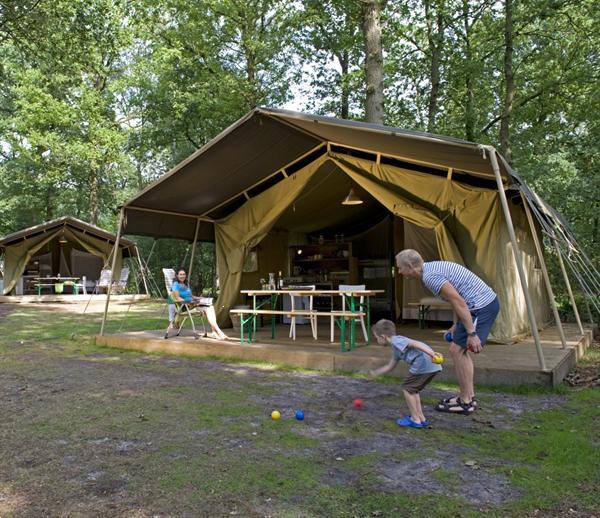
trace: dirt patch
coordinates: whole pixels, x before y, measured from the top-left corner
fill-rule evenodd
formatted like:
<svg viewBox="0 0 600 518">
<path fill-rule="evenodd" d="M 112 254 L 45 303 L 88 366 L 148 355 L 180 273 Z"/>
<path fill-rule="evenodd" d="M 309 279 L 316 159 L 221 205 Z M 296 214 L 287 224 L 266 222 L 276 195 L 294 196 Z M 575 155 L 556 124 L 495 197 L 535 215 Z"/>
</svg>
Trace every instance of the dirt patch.
<svg viewBox="0 0 600 518">
<path fill-rule="evenodd" d="M 437 451 L 435 457 L 425 457 L 415 461 L 401 461 L 388 459 L 383 462 L 380 478 L 388 491 L 402 491 L 413 494 L 421 495 L 450 495 L 463 499 L 470 504 L 492 506 L 498 506 L 516 499 L 520 496 L 520 492 L 512 486 L 508 478 L 489 469 L 491 466 L 482 465 L 475 461 L 462 462 L 455 452 Z"/>
<path fill-rule="evenodd" d="M 114 353 L 61 357 L 61 347 L 46 343 L 44 349 L 20 353 L 11 349 L 11 362 L 0 373 L 0 410 L 4 417 L 0 448 L 0 514 L 145 516 L 200 515 L 198 509 L 210 509 L 212 516 L 239 515 L 247 516 L 282 515 L 300 497 L 294 493 L 281 497 L 270 486 L 263 493 L 243 484 L 262 484 L 266 479 L 283 492 L 295 475 L 277 464 L 314 468 L 317 485 L 338 490 L 355 487 L 364 492 L 366 480 L 373 480 L 378 491 L 393 495 L 438 495 L 461 499 L 471 506 L 500 507 L 522 496 L 504 473 L 511 465 L 480 457 L 467 449 L 438 443 L 435 431 L 457 434 L 494 433 L 494 429 L 509 429 L 522 421 L 524 415 L 564 405 L 564 395 L 523 396 L 481 391 L 479 410 L 471 417 L 435 413 L 431 406 L 448 393 L 429 387 L 422 397 L 434 430 L 406 430 L 397 428 L 395 420 L 406 413 L 400 385 L 338 376 L 279 371 L 194 359 Z M 274 408 L 281 412 L 282 420 L 275 424 L 269 416 Z M 359 410 L 351 406 L 354 398 L 364 399 L 364 408 Z M 305 420 L 297 421 L 293 418 L 297 409 L 305 410 Z M 237 494 L 252 495 L 255 501 L 246 501 Z"/>
</svg>

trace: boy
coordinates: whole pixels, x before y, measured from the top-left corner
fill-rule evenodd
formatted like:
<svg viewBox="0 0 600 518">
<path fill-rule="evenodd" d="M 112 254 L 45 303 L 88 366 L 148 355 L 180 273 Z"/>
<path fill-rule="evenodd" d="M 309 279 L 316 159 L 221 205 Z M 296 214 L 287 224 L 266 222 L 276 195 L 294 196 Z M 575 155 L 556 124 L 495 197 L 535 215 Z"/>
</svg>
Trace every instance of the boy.
<svg viewBox="0 0 600 518">
<path fill-rule="evenodd" d="M 396 421 L 399 426 L 418 428 L 426 428 L 429 424 L 424 415 L 422 410 L 419 393 L 442 369 L 441 365 L 431 361 L 435 356 L 438 362 L 441 356 L 436 353 L 427 344 L 396 334 L 395 324 L 389 320 L 381 319 L 372 328 L 373 334 L 380 345 L 389 344 L 392 348 L 392 357 L 389 363 L 381 368 L 370 371 L 370 375 L 376 376 L 391 372 L 400 360 L 407 362 L 410 366 L 408 375 L 403 382 L 403 392 L 410 414 Z"/>
</svg>

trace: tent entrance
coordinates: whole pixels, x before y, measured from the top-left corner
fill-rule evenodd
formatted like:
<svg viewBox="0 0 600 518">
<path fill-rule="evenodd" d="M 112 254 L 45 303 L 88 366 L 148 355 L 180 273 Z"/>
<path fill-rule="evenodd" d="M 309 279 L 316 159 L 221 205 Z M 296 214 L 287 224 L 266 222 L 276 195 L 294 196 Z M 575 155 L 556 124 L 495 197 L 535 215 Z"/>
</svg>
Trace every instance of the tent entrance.
<svg viewBox="0 0 600 518">
<path fill-rule="evenodd" d="M 418 301 L 421 296 L 430 296 L 418 282 L 405 283 L 395 272 L 394 257 L 398 250 L 408 246 L 426 250 L 425 256 L 428 260 L 439 259 L 434 231 L 416 226 L 393 214 L 362 187 L 335 168 L 322 167 L 307 183 L 300 195 L 282 213 L 266 236 L 251 252 L 243 270 L 240 289 L 256 288 L 261 285 L 260 279 L 268 279 L 268 274 L 281 272 L 287 285 L 315 285 L 320 289 L 337 289 L 340 284 L 363 284 L 369 289 L 384 290 L 384 294 L 371 298 L 372 319 L 385 318 L 393 320 L 418 318 L 416 309 L 408 307 L 407 302 Z M 350 189 L 364 202 L 359 205 L 342 205 Z M 440 312 L 432 317 L 445 321 L 453 319 L 450 312 Z"/>
<path fill-rule="evenodd" d="M 93 287 L 100 274 L 103 264 L 103 258 L 88 251 L 76 241 L 65 239 L 61 236 L 53 239 L 42 246 L 27 262 L 21 280 L 17 284 L 16 295 L 37 294 L 36 279 L 42 277 L 54 277 L 59 275 L 63 277 L 85 277 L 89 287 Z"/>
</svg>

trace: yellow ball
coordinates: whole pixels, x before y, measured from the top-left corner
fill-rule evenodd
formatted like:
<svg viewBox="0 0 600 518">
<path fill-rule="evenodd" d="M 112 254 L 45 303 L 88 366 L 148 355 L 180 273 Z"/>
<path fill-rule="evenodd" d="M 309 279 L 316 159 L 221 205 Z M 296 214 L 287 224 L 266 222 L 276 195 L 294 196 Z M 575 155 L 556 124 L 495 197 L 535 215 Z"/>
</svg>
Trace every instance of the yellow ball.
<svg viewBox="0 0 600 518">
<path fill-rule="evenodd" d="M 271 418 L 274 420 L 279 420 L 281 416 L 280 412 L 276 410 L 274 410 L 271 414 Z"/>
<path fill-rule="evenodd" d="M 442 354 L 440 353 L 436 353 L 433 357 L 432 359 L 433 363 L 440 364 L 441 364 L 444 362 L 444 358 Z"/>
</svg>

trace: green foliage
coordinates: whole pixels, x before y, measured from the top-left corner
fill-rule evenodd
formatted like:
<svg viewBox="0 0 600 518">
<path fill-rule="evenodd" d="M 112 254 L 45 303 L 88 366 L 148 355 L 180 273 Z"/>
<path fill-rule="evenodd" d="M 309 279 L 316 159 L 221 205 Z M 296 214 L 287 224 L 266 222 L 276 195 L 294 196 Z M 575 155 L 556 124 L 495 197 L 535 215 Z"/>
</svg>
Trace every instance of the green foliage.
<svg viewBox="0 0 600 518">
<path fill-rule="evenodd" d="M 362 39 L 360 25 L 360 4 L 354 1 L 342 0 L 330 0 L 326 1 L 306 0 L 298 39 L 296 40 L 297 50 L 306 74 L 302 81 L 307 84 L 301 86 L 304 110 L 344 118 L 360 118 L 363 112 L 364 78 L 362 67 Z"/>
<path fill-rule="evenodd" d="M 253 107 L 263 105 L 280 107 L 290 103 L 321 114 L 360 119 L 364 112 L 364 44 L 361 31 L 361 3 L 355 0 L 300 1 L 266 0 L 211 0 L 200 2 L 175 0 L 0 0 L 0 235 L 59 216 L 72 215 L 114 230 L 115 208 L 222 131 Z M 600 15 L 594 0 L 513 1 L 513 64 L 515 91 L 509 122 L 513 167 L 570 222 L 592 261 L 600 257 L 600 200 L 598 92 Z M 504 95 L 504 6 L 502 2 L 454 0 L 411 0 L 404 2 L 381 2 L 382 45 L 384 58 L 386 123 L 411 129 L 428 130 L 497 146 Z M 158 250 L 154 269 L 183 260 L 186 243 Z M 214 274 L 210 251 L 201 251 L 202 286 L 211 285 L 207 276 Z M 142 240 L 142 249 L 148 253 L 152 242 Z"/>
</svg>

